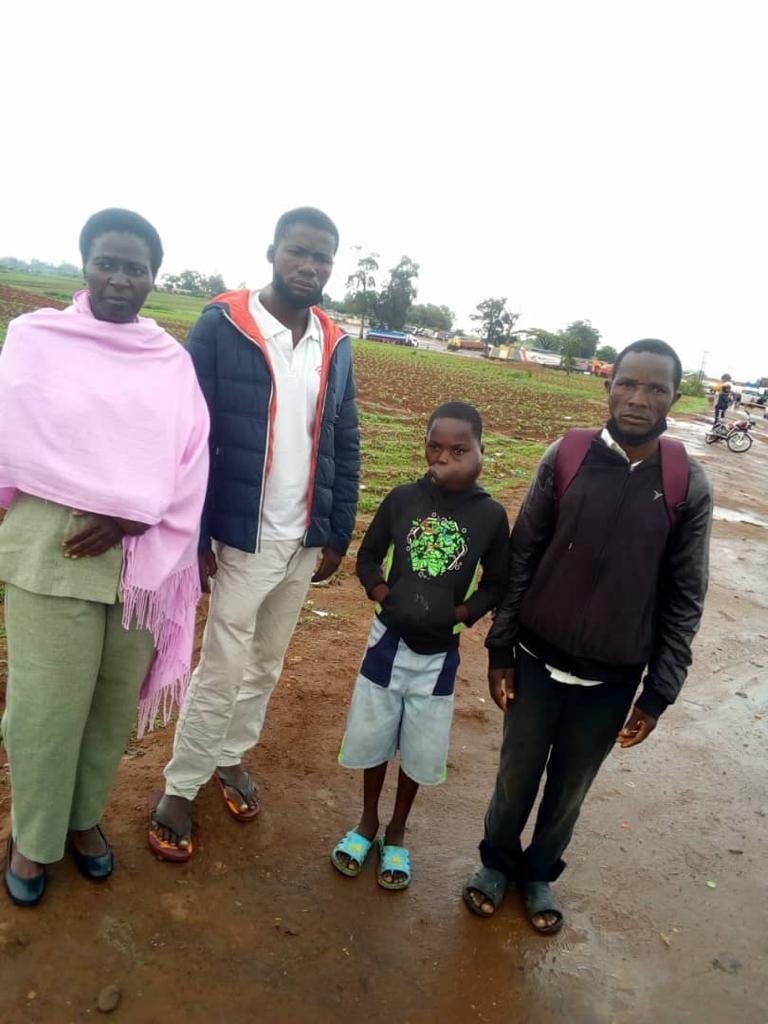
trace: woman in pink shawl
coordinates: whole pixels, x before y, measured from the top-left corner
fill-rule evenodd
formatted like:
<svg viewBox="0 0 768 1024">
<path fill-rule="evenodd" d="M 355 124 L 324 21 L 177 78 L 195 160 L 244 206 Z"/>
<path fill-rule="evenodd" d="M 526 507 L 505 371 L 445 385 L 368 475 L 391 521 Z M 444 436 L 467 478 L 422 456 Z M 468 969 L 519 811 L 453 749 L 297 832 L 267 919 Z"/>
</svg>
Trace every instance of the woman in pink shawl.
<svg viewBox="0 0 768 1024">
<path fill-rule="evenodd" d="M 90 880 L 106 879 L 115 867 L 112 851 L 99 823 L 139 705 L 139 734 L 182 698 L 189 672 L 199 581 L 196 556 L 198 525 L 206 488 L 208 464 L 208 415 L 187 351 L 152 320 L 137 316 L 153 286 L 163 251 L 156 228 L 134 212 L 112 209 L 91 216 L 79 237 L 86 285 L 66 310 L 41 309 L 12 321 L 0 360 L 0 504 L 7 509 L 0 531 L 0 580 L 5 581 L 5 620 L 8 644 L 8 688 L 2 731 L 11 771 L 12 805 L 4 881 L 13 902 L 27 907 L 39 903 L 46 888 L 46 865 L 62 858 L 68 841 L 77 867 Z"/>
</svg>

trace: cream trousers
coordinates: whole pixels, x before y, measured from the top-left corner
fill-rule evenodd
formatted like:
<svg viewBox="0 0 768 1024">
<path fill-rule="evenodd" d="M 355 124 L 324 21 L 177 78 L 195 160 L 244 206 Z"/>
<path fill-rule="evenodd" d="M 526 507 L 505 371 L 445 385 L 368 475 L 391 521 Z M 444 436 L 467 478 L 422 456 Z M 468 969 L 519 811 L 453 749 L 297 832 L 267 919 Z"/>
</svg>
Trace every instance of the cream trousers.
<svg viewBox="0 0 768 1024">
<path fill-rule="evenodd" d="M 177 724 L 172 758 L 165 770 L 166 793 L 192 800 L 218 767 L 236 766 L 259 739 L 270 697 L 282 670 L 284 657 L 299 616 L 318 558 L 318 548 L 304 548 L 299 541 L 263 541 L 259 552 L 252 554 L 219 544 L 215 545 L 218 569 L 213 585 L 200 662 L 192 677 L 190 687 Z"/>
</svg>

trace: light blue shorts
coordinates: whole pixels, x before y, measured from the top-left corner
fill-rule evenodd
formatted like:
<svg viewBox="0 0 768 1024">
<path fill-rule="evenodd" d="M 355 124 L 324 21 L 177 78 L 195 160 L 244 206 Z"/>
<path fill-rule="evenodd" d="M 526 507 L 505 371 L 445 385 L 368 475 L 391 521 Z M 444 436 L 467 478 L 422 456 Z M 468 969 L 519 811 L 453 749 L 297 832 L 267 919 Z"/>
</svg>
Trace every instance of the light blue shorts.
<svg viewBox="0 0 768 1024">
<path fill-rule="evenodd" d="M 355 685 L 345 733 L 338 759 L 347 768 L 371 768 L 391 760 L 399 748 L 402 771 L 421 785 L 434 785 L 444 781 L 453 712 L 455 679 L 460 659 L 458 649 L 427 655 L 413 652 L 397 634 L 389 630 L 375 616 L 369 636 L 367 649 Z"/>
</svg>

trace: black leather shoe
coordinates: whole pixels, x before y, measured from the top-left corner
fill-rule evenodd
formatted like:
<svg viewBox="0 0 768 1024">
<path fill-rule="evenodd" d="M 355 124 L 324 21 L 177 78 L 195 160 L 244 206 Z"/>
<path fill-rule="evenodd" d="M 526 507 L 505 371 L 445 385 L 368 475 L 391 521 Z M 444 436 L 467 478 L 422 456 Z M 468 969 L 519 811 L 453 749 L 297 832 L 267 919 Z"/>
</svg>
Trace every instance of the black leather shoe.
<svg viewBox="0 0 768 1024">
<path fill-rule="evenodd" d="M 80 853 L 72 841 L 72 851 L 75 863 L 80 872 L 88 879 L 96 881 L 103 881 L 110 877 L 114 869 L 114 856 L 110 845 L 99 825 L 95 826 L 105 843 L 106 849 L 104 853 L 91 856 Z"/>
<path fill-rule="evenodd" d="M 11 871 L 11 860 L 13 849 L 13 839 L 10 835 L 8 839 L 4 877 L 4 883 L 9 896 L 16 905 L 29 907 L 37 905 L 41 900 L 45 891 L 47 879 L 45 868 L 40 874 L 30 878 L 24 878 Z"/>
</svg>

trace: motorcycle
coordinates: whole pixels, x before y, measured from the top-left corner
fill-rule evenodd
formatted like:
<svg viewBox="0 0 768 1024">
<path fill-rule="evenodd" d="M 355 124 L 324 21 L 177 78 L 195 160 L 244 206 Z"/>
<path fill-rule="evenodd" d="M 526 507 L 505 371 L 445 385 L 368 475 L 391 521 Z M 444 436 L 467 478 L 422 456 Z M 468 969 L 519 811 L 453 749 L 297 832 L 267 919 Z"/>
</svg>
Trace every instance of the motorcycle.
<svg viewBox="0 0 768 1024">
<path fill-rule="evenodd" d="M 747 451 L 751 448 L 753 441 L 750 431 L 756 422 L 751 416 L 746 419 L 727 423 L 722 419 L 705 434 L 705 440 L 707 444 L 713 444 L 721 440 L 725 441 L 729 449 L 736 453 L 742 453 Z"/>
</svg>

